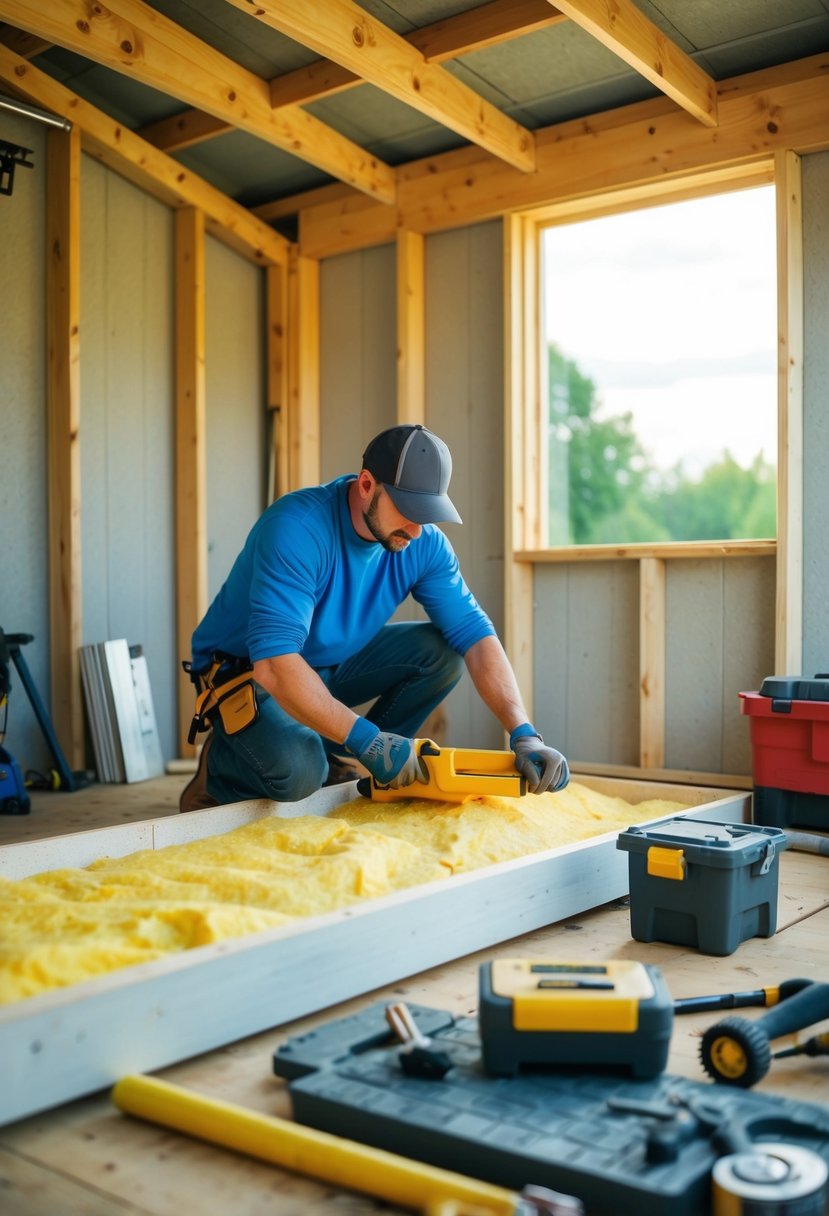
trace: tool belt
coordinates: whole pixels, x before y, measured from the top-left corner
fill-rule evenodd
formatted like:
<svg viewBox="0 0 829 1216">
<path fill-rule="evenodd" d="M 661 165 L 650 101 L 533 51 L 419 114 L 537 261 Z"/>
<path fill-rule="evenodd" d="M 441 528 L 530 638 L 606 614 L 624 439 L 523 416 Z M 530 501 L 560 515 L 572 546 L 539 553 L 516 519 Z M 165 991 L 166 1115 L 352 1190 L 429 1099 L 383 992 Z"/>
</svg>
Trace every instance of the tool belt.
<svg viewBox="0 0 829 1216">
<path fill-rule="evenodd" d="M 184 661 L 181 666 L 189 675 L 197 690 L 195 710 L 188 736 L 188 743 L 193 744 L 198 733 L 208 730 L 218 713 L 225 732 L 229 735 L 237 734 L 255 722 L 259 713 L 251 662 L 216 651 L 212 657 L 210 668 L 203 672 L 193 672 L 190 662 Z"/>
</svg>

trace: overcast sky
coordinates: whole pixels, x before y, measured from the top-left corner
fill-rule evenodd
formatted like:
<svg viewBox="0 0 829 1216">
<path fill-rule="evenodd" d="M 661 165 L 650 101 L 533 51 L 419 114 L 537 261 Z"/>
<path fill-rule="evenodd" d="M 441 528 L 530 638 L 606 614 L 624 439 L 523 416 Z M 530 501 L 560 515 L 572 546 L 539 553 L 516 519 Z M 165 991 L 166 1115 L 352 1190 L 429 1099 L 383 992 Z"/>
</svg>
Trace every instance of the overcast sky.
<svg viewBox="0 0 829 1216">
<path fill-rule="evenodd" d="M 603 416 L 632 411 L 637 433 L 658 464 L 665 468 L 683 459 L 692 473 L 719 458 L 725 447 L 745 466 L 762 450 L 768 461 L 776 462 L 776 289 L 774 189 L 764 187 L 548 229 L 546 237 L 546 333 L 596 383 Z"/>
</svg>

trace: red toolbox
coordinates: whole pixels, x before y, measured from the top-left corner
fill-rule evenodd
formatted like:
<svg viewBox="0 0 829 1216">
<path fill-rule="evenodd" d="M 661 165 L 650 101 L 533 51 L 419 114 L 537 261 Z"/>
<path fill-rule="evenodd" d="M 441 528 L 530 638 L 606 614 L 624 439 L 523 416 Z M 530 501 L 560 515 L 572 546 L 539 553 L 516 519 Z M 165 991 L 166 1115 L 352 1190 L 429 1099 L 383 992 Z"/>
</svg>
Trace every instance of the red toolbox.
<svg viewBox="0 0 829 1216">
<path fill-rule="evenodd" d="M 802 826 L 829 830 L 829 676 L 822 674 L 812 679 L 789 677 L 770 677 L 764 680 L 759 692 L 740 692 L 741 712 L 750 718 L 750 735 L 753 759 L 754 803 L 754 823 L 778 826 Z"/>
</svg>

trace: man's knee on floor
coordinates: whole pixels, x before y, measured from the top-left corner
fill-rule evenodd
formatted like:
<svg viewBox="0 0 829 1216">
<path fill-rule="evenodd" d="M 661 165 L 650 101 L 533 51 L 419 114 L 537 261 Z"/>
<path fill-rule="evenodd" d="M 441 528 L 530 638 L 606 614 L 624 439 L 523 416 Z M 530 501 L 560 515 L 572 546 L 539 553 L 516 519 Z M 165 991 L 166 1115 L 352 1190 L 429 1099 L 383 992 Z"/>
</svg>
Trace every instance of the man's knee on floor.
<svg viewBox="0 0 829 1216">
<path fill-rule="evenodd" d="M 310 732 L 308 737 L 293 739 L 289 753 L 283 757 L 279 772 L 264 775 L 264 781 L 269 796 L 274 800 L 284 802 L 296 802 L 312 795 L 322 787 L 328 772 L 328 762 L 320 737 Z"/>
</svg>

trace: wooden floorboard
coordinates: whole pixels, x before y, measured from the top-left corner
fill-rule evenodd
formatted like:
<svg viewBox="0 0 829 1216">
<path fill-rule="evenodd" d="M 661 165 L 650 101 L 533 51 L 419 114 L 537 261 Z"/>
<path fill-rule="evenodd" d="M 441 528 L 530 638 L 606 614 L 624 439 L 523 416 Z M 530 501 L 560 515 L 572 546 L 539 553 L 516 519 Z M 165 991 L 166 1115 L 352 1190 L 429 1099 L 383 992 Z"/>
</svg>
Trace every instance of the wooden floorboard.
<svg viewBox="0 0 829 1216">
<path fill-rule="evenodd" d="M 31 811 L 26 815 L 0 815 L 0 845 L 59 836 L 70 833 L 135 821 L 141 821 L 178 813 L 178 801 L 181 791 L 190 778 L 190 774 L 165 776 L 131 784 L 96 784 L 70 793 L 59 791 L 30 791 Z"/>
</svg>

